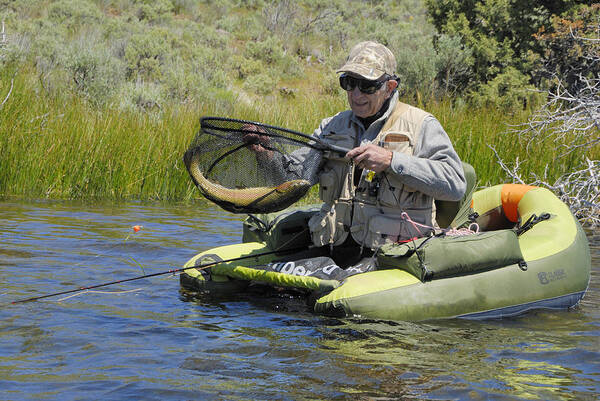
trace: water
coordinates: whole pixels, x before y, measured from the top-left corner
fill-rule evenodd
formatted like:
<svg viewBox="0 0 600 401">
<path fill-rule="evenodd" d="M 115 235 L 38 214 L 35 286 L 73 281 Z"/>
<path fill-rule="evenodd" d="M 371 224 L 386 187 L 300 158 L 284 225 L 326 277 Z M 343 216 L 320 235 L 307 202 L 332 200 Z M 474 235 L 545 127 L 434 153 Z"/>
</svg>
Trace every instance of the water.
<svg viewBox="0 0 600 401">
<path fill-rule="evenodd" d="M 197 297 L 181 292 L 178 277 L 170 274 L 24 304 L 5 305 L 15 300 L 177 268 L 199 251 L 241 240 L 240 218 L 211 208 L 202 209 L 196 205 L 129 204 L 106 205 L 65 202 L 4 202 L 0 203 L 0 303 L 4 304 L 0 309 L 0 400 L 184 400 L 209 399 L 256 400 L 350 399 L 565 400 L 597 400 L 600 395 L 600 234 L 589 232 L 593 256 L 592 282 L 583 302 L 572 311 L 530 313 L 519 318 L 481 322 L 456 320 L 421 323 L 326 318 L 309 313 L 303 299 L 282 295 L 263 299 L 247 296 L 223 298 Z M 142 231 L 133 234 L 133 225 L 143 225 Z"/>
</svg>

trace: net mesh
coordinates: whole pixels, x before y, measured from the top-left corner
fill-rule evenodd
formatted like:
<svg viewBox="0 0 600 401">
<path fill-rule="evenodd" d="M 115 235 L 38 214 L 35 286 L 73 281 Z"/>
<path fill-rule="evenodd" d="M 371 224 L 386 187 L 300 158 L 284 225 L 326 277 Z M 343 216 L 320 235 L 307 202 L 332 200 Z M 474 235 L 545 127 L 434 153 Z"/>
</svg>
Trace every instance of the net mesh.
<svg viewBox="0 0 600 401">
<path fill-rule="evenodd" d="M 305 134 L 256 122 L 216 117 L 204 117 L 201 121 L 201 128 L 184 155 L 184 161 L 189 173 L 197 186 L 205 197 L 227 210 L 236 213 L 267 213 L 284 209 L 301 198 L 315 181 L 315 176 L 321 162 L 321 152 L 328 146 Z"/>
</svg>

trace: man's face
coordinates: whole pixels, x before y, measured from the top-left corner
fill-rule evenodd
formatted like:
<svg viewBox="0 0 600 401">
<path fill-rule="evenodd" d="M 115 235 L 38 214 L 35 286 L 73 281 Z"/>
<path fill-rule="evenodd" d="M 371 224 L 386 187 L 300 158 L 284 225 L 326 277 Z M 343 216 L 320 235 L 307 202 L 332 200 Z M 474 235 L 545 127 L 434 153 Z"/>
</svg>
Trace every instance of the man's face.
<svg viewBox="0 0 600 401">
<path fill-rule="evenodd" d="M 360 91 L 358 86 L 353 89 L 354 90 L 347 91 L 349 105 L 355 115 L 362 118 L 366 118 L 372 116 L 378 112 L 383 104 L 391 94 L 393 90 L 397 86 L 397 82 L 393 80 L 389 80 L 378 90 L 372 94 L 367 94 Z"/>
</svg>

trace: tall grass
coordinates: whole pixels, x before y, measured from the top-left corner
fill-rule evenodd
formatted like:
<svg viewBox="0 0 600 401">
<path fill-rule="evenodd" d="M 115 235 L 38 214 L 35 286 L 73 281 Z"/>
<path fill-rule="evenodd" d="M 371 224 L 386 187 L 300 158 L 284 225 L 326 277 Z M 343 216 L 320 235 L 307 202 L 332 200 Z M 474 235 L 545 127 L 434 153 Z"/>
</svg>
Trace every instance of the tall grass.
<svg viewBox="0 0 600 401">
<path fill-rule="evenodd" d="M 554 137 L 533 141 L 525 135 L 519 134 L 533 111 L 532 109 L 518 111 L 508 114 L 502 110 L 489 107 L 478 108 L 462 107 L 453 107 L 450 101 L 431 104 L 428 110 L 436 115 L 449 134 L 458 153 L 462 159 L 473 165 L 478 175 L 480 185 L 485 186 L 506 182 L 508 174 L 500 167 L 498 156 L 505 165 L 511 169 L 518 163 L 518 174 L 528 182 L 534 182 L 536 177 L 553 184 L 559 177 L 579 169 L 586 157 L 596 160 L 600 155 L 600 148 L 590 149 L 578 148 L 565 156 L 566 147 L 573 149 L 573 138 L 568 136 L 557 142 Z M 497 157 L 492 148 L 498 153 Z"/>
<path fill-rule="evenodd" d="M 185 176 L 180 160 L 190 135 L 195 131 L 198 111 L 182 108 L 163 110 L 160 117 L 107 109 L 94 109 L 78 97 L 66 94 L 59 97 L 51 97 L 39 92 L 26 74 L 19 74 L 16 79 L 12 94 L 0 112 L 0 194 L 30 197 L 85 198 L 146 198 L 179 199 L 191 196 L 193 191 Z"/>
<path fill-rule="evenodd" d="M 264 122 L 311 133 L 321 119 L 347 108 L 344 94 L 317 95 L 311 90 L 289 97 L 266 98 L 259 102 L 245 102 L 225 97 L 203 104 L 173 106 L 149 113 L 137 113 L 108 106 L 99 108 L 89 104 L 80 97 L 68 93 L 48 95 L 36 82 L 36 75 L 22 70 L 15 77 L 12 92 L 0 110 L 0 196 L 67 198 L 150 199 L 183 200 L 199 197 L 182 163 L 182 156 L 199 127 L 199 117 L 206 115 L 221 115 Z M 430 102 L 425 108 L 437 116 L 449 134 L 459 155 L 474 166 L 483 185 L 501 183 L 506 179 L 488 145 L 493 145 L 501 156 L 511 161 L 518 154 L 525 173 L 543 174 L 545 165 L 553 166 L 547 176 L 556 178 L 573 166 L 581 155 L 575 154 L 560 164 L 553 163 L 558 152 L 554 144 L 536 144 L 528 153 L 526 144 L 514 134 L 506 134 L 507 125 L 526 121 L 527 113 L 508 115 L 493 109 L 474 109 L 454 106 L 449 102 Z M 0 73 L 0 102 L 6 97 L 13 74 L 7 70 Z"/>
</svg>

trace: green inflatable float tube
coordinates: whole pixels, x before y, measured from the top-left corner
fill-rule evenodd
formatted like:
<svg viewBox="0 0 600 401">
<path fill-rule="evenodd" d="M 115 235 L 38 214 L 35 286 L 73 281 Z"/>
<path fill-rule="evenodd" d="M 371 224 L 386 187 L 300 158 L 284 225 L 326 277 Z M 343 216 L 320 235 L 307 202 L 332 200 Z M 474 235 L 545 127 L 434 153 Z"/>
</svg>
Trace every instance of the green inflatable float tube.
<svg viewBox="0 0 600 401">
<path fill-rule="evenodd" d="M 566 309 L 577 305 L 584 295 L 590 280 L 591 260 L 588 242 L 585 233 L 566 205 L 547 189 L 515 184 L 502 184 L 474 192 L 470 202 L 448 207 L 460 218 L 446 218 L 446 222 L 463 220 L 469 213 L 476 212 L 479 232 L 473 235 L 428 237 L 403 244 L 386 244 L 375 254 L 378 269 L 337 279 L 328 279 L 311 276 L 293 261 L 327 255 L 327 249 L 309 247 L 309 239 L 306 233 L 306 222 L 317 208 L 309 207 L 287 210 L 277 216 L 253 216 L 244 223 L 244 242 L 212 249 L 195 256 L 184 265 L 185 270 L 180 276 L 181 286 L 188 291 L 202 291 L 214 294 L 245 291 L 253 283 L 295 290 L 306 295 L 314 312 L 333 316 L 356 316 L 379 319 L 413 321 L 453 318 L 481 319 L 514 316 L 536 309 Z M 236 261 L 220 263 L 208 269 L 194 268 L 204 263 L 243 257 Z M 263 268 L 267 265 L 279 267 L 270 271 Z"/>
</svg>

